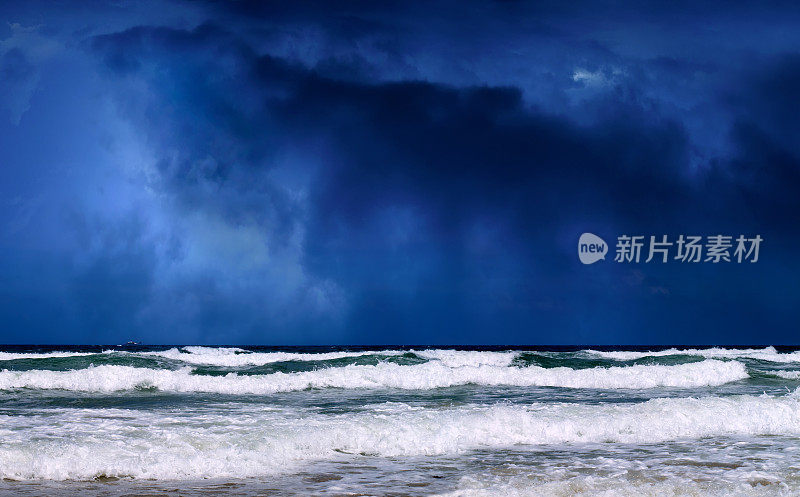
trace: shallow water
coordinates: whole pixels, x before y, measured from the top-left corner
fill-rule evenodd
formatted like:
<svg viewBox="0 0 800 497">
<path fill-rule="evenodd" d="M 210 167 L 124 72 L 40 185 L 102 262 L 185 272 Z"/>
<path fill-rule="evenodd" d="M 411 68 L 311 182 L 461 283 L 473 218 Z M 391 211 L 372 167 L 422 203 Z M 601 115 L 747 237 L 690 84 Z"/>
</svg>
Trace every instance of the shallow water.
<svg viewBox="0 0 800 497">
<path fill-rule="evenodd" d="M 209 347 L 2 347 L 0 360 L 0 494 L 158 495 L 175 492 L 187 495 L 800 495 L 800 352 L 782 348 L 731 349 L 591 350 L 471 350 L 390 348 L 385 350 L 322 348 L 292 349 Z"/>
</svg>

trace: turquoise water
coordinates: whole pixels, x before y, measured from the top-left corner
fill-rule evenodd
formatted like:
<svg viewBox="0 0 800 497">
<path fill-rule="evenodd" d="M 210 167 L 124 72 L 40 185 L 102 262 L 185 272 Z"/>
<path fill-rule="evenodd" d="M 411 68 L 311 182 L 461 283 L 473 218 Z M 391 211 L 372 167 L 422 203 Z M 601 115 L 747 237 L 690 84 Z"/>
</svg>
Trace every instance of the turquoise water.
<svg viewBox="0 0 800 497">
<path fill-rule="evenodd" d="M 222 347 L 0 347 L 0 494 L 158 495 L 173 491 L 188 495 L 800 495 L 800 352 L 786 348 L 693 349 L 682 347 L 655 350 L 591 349 L 532 350 L 498 347 L 463 350 L 389 347 L 385 349 Z"/>
</svg>

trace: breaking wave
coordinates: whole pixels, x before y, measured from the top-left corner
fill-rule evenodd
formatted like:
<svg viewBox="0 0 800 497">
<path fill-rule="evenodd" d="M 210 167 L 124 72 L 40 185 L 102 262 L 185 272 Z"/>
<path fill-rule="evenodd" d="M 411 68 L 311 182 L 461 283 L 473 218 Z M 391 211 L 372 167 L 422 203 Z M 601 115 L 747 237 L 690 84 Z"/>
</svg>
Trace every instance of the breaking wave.
<svg viewBox="0 0 800 497">
<path fill-rule="evenodd" d="M 277 362 L 300 361 L 329 361 L 348 358 L 356 358 L 368 356 L 389 357 L 411 354 L 423 359 L 439 361 L 448 366 L 483 365 L 509 366 L 518 353 L 514 352 L 495 352 L 444 350 L 434 349 L 417 351 L 412 350 L 352 351 L 314 353 L 276 352 L 253 352 L 237 348 L 222 348 L 191 346 L 160 351 L 137 353 L 140 355 L 160 357 L 190 364 L 230 367 L 261 366 Z"/>
<path fill-rule="evenodd" d="M 800 399 L 794 394 L 783 396 L 745 396 L 655 399 L 636 404 L 605 404 L 539 403 L 527 406 L 472 404 L 440 409 L 418 409 L 406 404 L 387 403 L 369 406 L 369 411 L 330 415 L 301 413 L 285 409 L 254 407 L 235 416 L 224 413 L 149 412 L 120 409 L 65 409 L 60 412 L 22 417 L 0 416 L 0 434 L 5 442 L 0 447 L 0 477 L 14 479 L 91 479 L 99 476 L 168 479 L 223 477 L 250 477 L 296 470 L 310 460 L 333 460 L 349 454 L 391 457 L 455 454 L 476 449 L 571 443 L 647 443 L 721 436 L 779 435 L 800 436 Z"/>
<path fill-rule="evenodd" d="M 675 365 L 640 365 L 573 369 L 566 367 L 544 368 L 538 366 L 520 367 L 482 363 L 476 358 L 464 359 L 454 366 L 445 359 L 413 365 L 401 365 L 385 362 L 374 365 L 353 365 L 292 373 L 277 372 L 263 375 L 241 375 L 234 373 L 218 376 L 194 374 L 190 366 L 175 370 L 112 365 L 104 365 L 65 371 L 33 370 L 0 372 L 0 390 L 28 389 L 61 390 L 88 392 L 111 392 L 138 389 L 155 389 L 168 392 L 198 392 L 228 394 L 264 394 L 326 388 L 355 389 L 374 389 L 389 388 L 409 390 L 424 390 L 464 385 L 505 386 L 528 386 L 603 389 L 644 389 L 661 387 L 688 388 L 714 386 L 749 378 L 745 367 L 741 362 L 709 359 L 699 362 Z M 474 360 L 478 365 L 462 365 Z M 509 362 L 514 355 L 508 355 Z"/>
<path fill-rule="evenodd" d="M 800 362 L 800 351 L 785 353 L 780 353 L 772 346 L 761 349 L 729 349 L 719 348 L 697 349 L 678 349 L 674 348 L 658 351 L 609 351 L 587 350 L 585 352 L 607 359 L 627 361 L 650 357 L 681 356 L 696 356 L 706 358 L 725 358 L 729 359 L 744 358 L 783 363 Z"/>
<path fill-rule="evenodd" d="M 55 352 L 39 353 L 26 353 L 4 352 L 0 352 L 0 361 L 9 361 L 31 359 L 46 359 L 59 358 L 76 357 L 94 355 L 95 353 L 74 352 L 64 351 L 53 351 Z"/>
</svg>

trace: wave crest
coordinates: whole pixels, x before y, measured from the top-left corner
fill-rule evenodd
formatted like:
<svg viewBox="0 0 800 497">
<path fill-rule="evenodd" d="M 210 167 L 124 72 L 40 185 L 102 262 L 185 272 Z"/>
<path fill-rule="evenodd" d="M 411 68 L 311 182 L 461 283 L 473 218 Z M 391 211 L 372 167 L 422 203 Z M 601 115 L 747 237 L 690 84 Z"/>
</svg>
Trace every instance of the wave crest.
<svg viewBox="0 0 800 497">
<path fill-rule="evenodd" d="M 661 387 L 690 388 L 719 385 L 748 378 L 748 374 L 743 364 L 735 361 L 706 360 L 701 362 L 677 365 L 641 365 L 586 369 L 527 367 L 523 368 L 487 365 L 451 367 L 439 361 L 407 366 L 390 363 L 374 365 L 354 365 L 293 373 L 278 372 L 266 375 L 241 375 L 230 373 L 224 376 L 195 375 L 189 367 L 176 370 L 154 369 L 107 365 L 68 371 L 49 371 L 41 370 L 0 372 L 0 390 L 23 389 L 57 389 L 88 392 L 109 392 L 148 388 L 169 392 L 196 392 L 230 394 L 266 394 L 323 388 L 366 389 L 394 388 L 408 390 L 423 390 L 471 384 L 489 386 L 532 386 L 600 389 L 644 389 Z"/>
<path fill-rule="evenodd" d="M 683 356 L 696 356 L 706 358 L 745 359 L 743 358 L 782 363 L 800 362 L 800 351 L 785 353 L 780 353 L 772 346 L 761 349 L 731 349 L 719 348 L 697 349 L 678 349 L 674 348 L 658 351 L 608 351 L 588 350 L 584 352 L 607 359 L 626 361 L 650 357 Z"/>
<path fill-rule="evenodd" d="M 250 477 L 294 470 L 311 460 L 336 459 L 353 453 L 386 457 L 453 454 L 480 448 L 572 443 L 652 443 L 719 436 L 800 435 L 800 400 L 795 394 L 782 397 L 752 396 L 656 399 L 637 404 L 586 405 L 565 403 L 524 406 L 496 405 L 487 406 L 471 405 L 440 409 L 418 409 L 406 404 L 371 405 L 369 411 L 334 415 L 306 414 L 289 410 L 256 408 L 238 413 L 161 413 L 108 409 L 69 409 L 59 413 L 26 417 L 23 421 L 28 430 L 14 429 L 12 416 L 1 416 L 0 477 L 18 479 L 90 479 L 99 475 L 162 479 L 221 477 Z M 30 429 L 43 436 L 30 440 Z"/>
</svg>

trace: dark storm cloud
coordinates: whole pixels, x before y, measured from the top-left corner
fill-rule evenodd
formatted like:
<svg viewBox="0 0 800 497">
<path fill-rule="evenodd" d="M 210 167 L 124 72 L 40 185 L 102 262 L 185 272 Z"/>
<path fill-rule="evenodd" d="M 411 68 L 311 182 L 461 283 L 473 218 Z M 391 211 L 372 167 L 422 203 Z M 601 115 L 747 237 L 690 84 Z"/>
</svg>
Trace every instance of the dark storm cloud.
<svg viewBox="0 0 800 497">
<path fill-rule="evenodd" d="M 799 288 L 785 276 L 799 270 L 791 254 L 798 239 L 798 100 L 797 11 L 776 2 L 755 10 L 742 5 L 594 2 L 590 5 L 513 2 L 437 2 L 426 4 L 359 2 L 205 2 L 172 6 L 200 23 L 152 20 L 132 26 L 92 29 L 79 45 L 98 69 L 103 90 L 147 159 L 135 168 L 146 212 L 86 225 L 99 241 L 77 258 L 70 282 L 78 323 L 135 333 L 136 328 L 175 330 L 179 341 L 354 342 L 747 342 L 755 325 L 772 330 L 770 341 L 789 340 Z M 754 266 L 580 265 L 575 256 L 577 236 L 586 230 L 612 241 L 617 234 L 762 234 L 768 239 L 762 261 Z"/>
<path fill-rule="evenodd" d="M 193 198 L 197 185 L 211 183 L 219 187 L 203 200 L 215 203 L 238 202 L 238 194 L 262 184 L 278 150 L 296 141 L 322 139 L 332 151 L 321 159 L 320 179 L 315 189 L 319 217 L 355 224 L 369 210 L 409 202 L 424 208 L 441 221 L 442 228 L 461 217 L 467 219 L 484 208 L 533 207 L 562 202 L 567 210 L 593 189 L 600 200 L 595 207 L 607 214 L 634 216 L 664 204 L 676 204 L 685 190 L 687 136 L 679 123 L 651 114 L 636 103 L 635 88 L 622 88 L 616 99 L 598 104 L 605 107 L 603 121 L 591 126 L 580 126 L 527 106 L 516 88 L 459 88 L 424 82 L 366 83 L 335 80 L 310 69 L 267 55 L 259 55 L 221 29 L 207 24 L 193 31 L 139 28 L 93 40 L 107 66 L 120 76 L 139 75 L 150 84 L 146 111 L 140 117 L 149 124 L 142 129 L 169 150 L 158 164 L 164 186 Z M 251 208 L 260 210 L 273 192 L 263 191 Z M 137 71 L 145 62 L 156 66 L 149 71 Z M 227 189 L 237 192 L 236 200 L 226 195 Z M 626 195 L 613 195 L 616 187 Z"/>
<path fill-rule="evenodd" d="M 737 157 L 732 169 L 733 173 L 762 194 L 769 195 L 786 207 L 796 211 L 800 200 L 797 195 L 796 186 L 800 184 L 800 146 L 797 139 L 800 134 L 800 100 L 797 96 L 800 85 L 800 54 L 792 54 L 779 57 L 764 64 L 756 74 L 750 76 L 747 87 L 731 95 L 729 103 L 735 114 L 733 133 L 738 146 Z"/>
<path fill-rule="evenodd" d="M 585 126 L 526 104 L 521 91 L 513 87 L 461 87 L 423 82 L 372 82 L 334 78 L 323 68 L 309 67 L 253 50 L 245 41 L 220 27 L 205 25 L 191 31 L 141 28 L 96 38 L 92 46 L 119 77 L 144 77 L 155 100 L 152 110 L 173 108 L 145 126 L 167 150 L 180 150 L 180 158 L 159 166 L 167 190 L 227 213 L 277 211 L 281 217 L 298 215 L 269 183 L 276 156 L 285 147 L 324 142 L 311 186 L 304 260 L 309 269 L 343 284 L 357 300 L 352 324 L 367 341 L 370 328 L 387 327 L 399 335 L 408 327 L 429 331 L 440 326 L 465 327 L 476 316 L 517 322 L 517 335 L 538 312 L 551 327 L 573 325 L 581 301 L 602 290 L 603 281 L 588 291 L 563 280 L 576 264 L 571 252 L 558 245 L 578 227 L 677 233 L 690 229 L 711 230 L 760 227 L 746 222 L 752 210 L 776 211 L 775 200 L 762 196 L 756 183 L 742 179 L 735 163 L 723 158 L 715 169 L 693 176 L 689 168 L 690 141 L 681 121 L 659 114 L 638 84 L 644 76 L 635 76 L 592 102 L 596 121 Z M 693 68 L 675 60 L 657 59 L 654 70 L 678 78 Z M 649 300 L 647 287 L 615 290 L 627 298 Z M 762 160 L 764 182 L 782 170 Z M 483 290 L 505 278 L 494 295 Z M 721 273 L 712 277 L 723 285 L 728 275 Z M 535 275 L 536 284 L 525 283 L 524 274 Z M 757 206 L 740 203 L 754 198 Z M 197 188 L 208 194 L 197 198 Z"/>
</svg>

